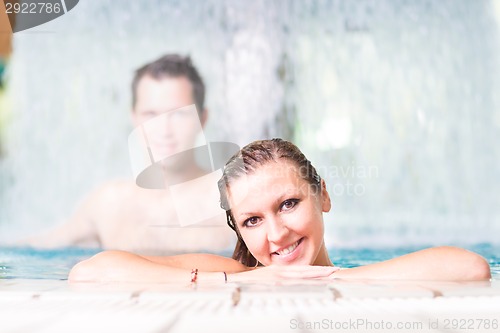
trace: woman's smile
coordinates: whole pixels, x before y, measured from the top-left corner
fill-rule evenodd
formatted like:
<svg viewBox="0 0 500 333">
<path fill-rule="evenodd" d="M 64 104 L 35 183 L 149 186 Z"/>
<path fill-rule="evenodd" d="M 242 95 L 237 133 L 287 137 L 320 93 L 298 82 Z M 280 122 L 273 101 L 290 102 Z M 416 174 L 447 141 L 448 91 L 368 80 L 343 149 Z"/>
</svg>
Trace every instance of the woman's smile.
<svg viewBox="0 0 500 333">
<path fill-rule="evenodd" d="M 292 262 L 300 256 L 302 248 L 301 244 L 304 239 L 304 237 L 303 237 L 298 240 L 292 244 L 286 247 L 280 249 L 271 253 L 271 255 L 273 262 L 278 263 L 287 263 L 287 264 Z"/>
</svg>

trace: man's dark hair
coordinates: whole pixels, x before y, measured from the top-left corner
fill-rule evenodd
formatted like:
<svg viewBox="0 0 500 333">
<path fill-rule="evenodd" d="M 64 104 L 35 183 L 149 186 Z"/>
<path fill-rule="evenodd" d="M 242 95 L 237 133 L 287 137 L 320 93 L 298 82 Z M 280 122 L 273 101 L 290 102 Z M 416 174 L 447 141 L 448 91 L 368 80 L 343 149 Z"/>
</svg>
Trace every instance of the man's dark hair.
<svg viewBox="0 0 500 333">
<path fill-rule="evenodd" d="M 199 113 L 203 111 L 204 107 L 205 91 L 205 86 L 202 79 L 197 70 L 192 63 L 190 56 L 183 56 L 176 54 L 169 54 L 163 56 L 156 60 L 143 66 L 136 70 L 132 83 L 132 102 L 134 107 L 137 100 L 137 87 L 141 79 L 146 76 L 149 76 L 157 80 L 165 78 L 171 78 L 186 77 L 192 85 L 193 91 L 193 97 Z"/>
</svg>

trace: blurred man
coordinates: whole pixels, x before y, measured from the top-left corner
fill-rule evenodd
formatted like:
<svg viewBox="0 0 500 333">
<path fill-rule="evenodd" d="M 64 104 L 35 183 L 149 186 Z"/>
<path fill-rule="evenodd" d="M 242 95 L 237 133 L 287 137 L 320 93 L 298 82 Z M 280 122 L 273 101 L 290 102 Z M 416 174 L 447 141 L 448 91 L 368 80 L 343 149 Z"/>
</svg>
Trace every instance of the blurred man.
<svg viewBox="0 0 500 333">
<path fill-rule="evenodd" d="M 178 196 L 170 190 L 170 185 L 188 183 L 203 177 L 208 173 L 196 163 L 193 150 L 196 138 L 206 122 L 208 114 L 204 106 L 205 87 L 201 77 L 189 58 L 176 55 L 166 55 L 138 69 L 132 83 L 133 102 L 132 113 L 132 120 L 135 127 L 142 131 L 147 131 L 148 151 L 151 158 L 157 160 L 162 173 L 161 183 L 154 186 L 163 190 L 142 188 L 132 181 L 118 181 L 106 183 L 88 196 L 67 223 L 43 235 L 29 239 L 25 244 L 40 247 L 76 246 L 126 250 L 147 254 L 158 254 L 175 252 L 210 251 L 218 251 L 229 248 L 235 243 L 234 234 L 226 224 L 224 211 L 217 206 L 217 216 L 207 214 L 207 220 L 194 224 L 179 221 L 179 216 L 188 210 L 197 211 L 206 201 L 206 194 L 213 191 L 216 186 L 215 182 L 196 184 L 197 195 L 189 194 L 188 201 L 179 204 Z M 195 104 L 196 108 L 188 106 Z"/>
</svg>

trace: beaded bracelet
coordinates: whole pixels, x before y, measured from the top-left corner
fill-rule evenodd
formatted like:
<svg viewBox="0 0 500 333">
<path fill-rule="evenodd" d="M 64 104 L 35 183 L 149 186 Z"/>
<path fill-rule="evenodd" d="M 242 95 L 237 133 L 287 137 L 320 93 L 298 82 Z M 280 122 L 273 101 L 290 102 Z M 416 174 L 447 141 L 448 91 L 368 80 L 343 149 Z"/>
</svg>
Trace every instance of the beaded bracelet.
<svg viewBox="0 0 500 333">
<path fill-rule="evenodd" d="M 191 283 L 196 283 L 197 281 L 198 269 L 196 268 L 194 269 L 192 269 L 191 274 Z"/>
</svg>

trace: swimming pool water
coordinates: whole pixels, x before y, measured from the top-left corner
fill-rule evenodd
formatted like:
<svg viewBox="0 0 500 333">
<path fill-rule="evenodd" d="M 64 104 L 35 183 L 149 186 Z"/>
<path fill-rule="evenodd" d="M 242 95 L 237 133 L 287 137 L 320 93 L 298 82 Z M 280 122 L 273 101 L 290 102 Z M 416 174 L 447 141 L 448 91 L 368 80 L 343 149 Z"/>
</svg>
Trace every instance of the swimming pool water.
<svg viewBox="0 0 500 333">
<path fill-rule="evenodd" d="M 72 266 L 78 262 L 91 256 L 101 250 L 98 249 L 65 248 L 50 250 L 38 250 L 30 248 L 0 248 L 0 279 L 40 279 L 65 280 Z M 381 248 L 373 249 L 368 248 L 358 249 L 331 249 L 329 253 L 335 265 L 342 267 L 355 267 L 385 260 L 421 249 L 416 247 L 406 248 L 389 248 L 385 249 Z M 484 244 L 479 244 L 472 246 L 464 247 L 478 253 L 484 257 L 489 261 L 492 273 L 492 278 L 496 280 L 500 280 L 500 245 Z M 230 255 L 230 253 L 222 253 L 225 255 Z"/>
</svg>

